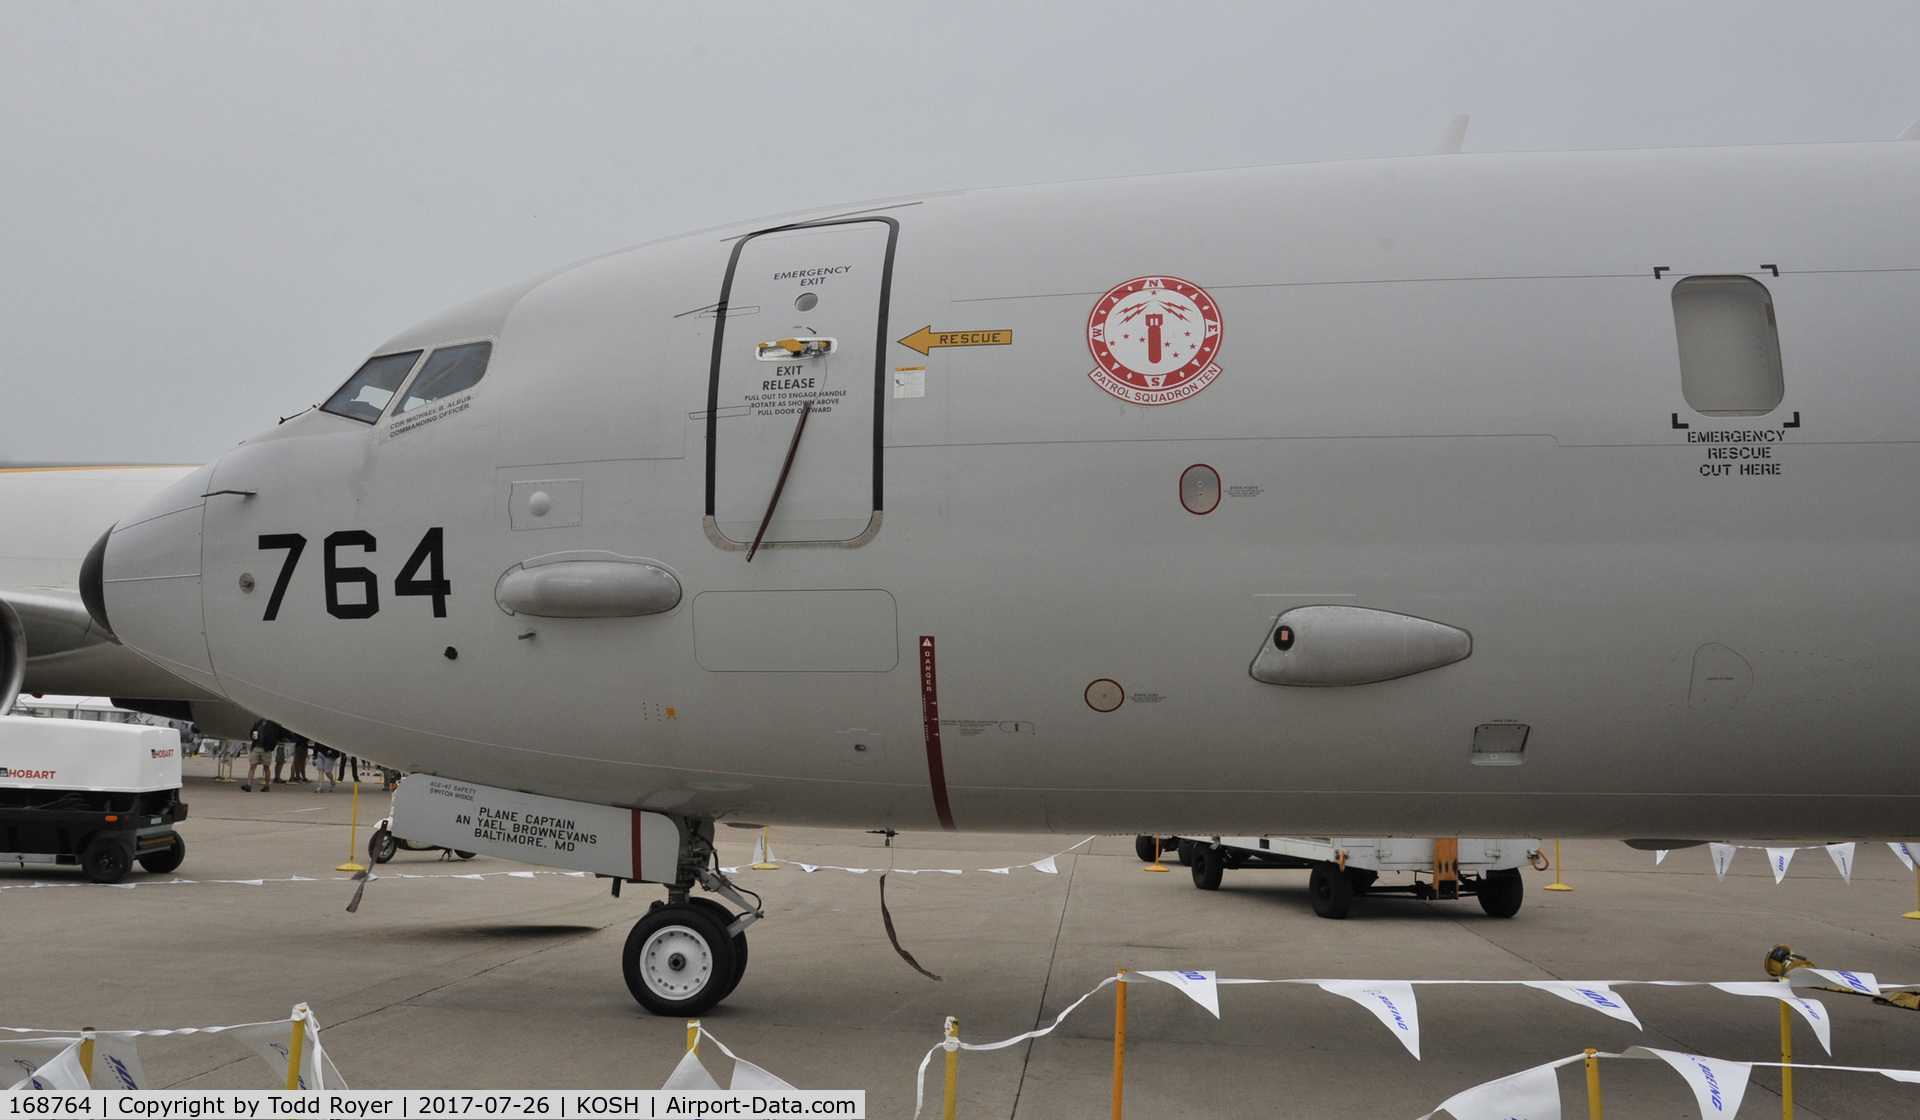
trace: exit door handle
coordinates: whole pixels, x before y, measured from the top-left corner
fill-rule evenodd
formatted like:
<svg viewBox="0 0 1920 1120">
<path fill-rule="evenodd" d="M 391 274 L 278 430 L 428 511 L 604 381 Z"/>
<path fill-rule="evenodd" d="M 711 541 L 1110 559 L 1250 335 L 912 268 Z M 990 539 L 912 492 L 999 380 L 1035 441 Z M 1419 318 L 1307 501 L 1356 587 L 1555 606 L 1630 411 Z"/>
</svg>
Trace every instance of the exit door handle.
<svg viewBox="0 0 1920 1120">
<path fill-rule="evenodd" d="M 763 342 L 756 345 L 756 359 L 760 361 L 782 362 L 814 358 L 835 352 L 838 347 L 837 340 L 829 337 L 808 336 L 803 338 L 790 338 L 772 342 Z"/>
</svg>

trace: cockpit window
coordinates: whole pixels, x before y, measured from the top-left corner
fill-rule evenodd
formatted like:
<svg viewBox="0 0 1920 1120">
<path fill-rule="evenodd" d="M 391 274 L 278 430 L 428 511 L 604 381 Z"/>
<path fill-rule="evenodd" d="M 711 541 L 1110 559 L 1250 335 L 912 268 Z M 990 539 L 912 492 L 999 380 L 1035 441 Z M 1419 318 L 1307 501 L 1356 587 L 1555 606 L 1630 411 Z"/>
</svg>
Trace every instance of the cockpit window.
<svg viewBox="0 0 1920 1120">
<path fill-rule="evenodd" d="M 470 388 L 484 376 L 490 357 L 492 342 L 479 342 L 440 348 L 431 354 L 417 377 L 407 390 L 395 414 L 402 413 Z"/>
<path fill-rule="evenodd" d="M 423 352 L 415 351 L 377 356 L 368 360 L 322 407 L 323 411 L 370 423 L 377 420 Z"/>
</svg>

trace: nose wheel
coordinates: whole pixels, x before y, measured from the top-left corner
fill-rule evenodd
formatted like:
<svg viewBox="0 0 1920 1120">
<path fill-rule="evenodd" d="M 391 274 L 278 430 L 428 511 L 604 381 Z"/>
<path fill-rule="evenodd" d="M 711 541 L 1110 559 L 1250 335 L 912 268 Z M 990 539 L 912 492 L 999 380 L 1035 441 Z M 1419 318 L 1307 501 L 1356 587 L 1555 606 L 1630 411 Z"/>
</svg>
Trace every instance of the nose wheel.
<svg viewBox="0 0 1920 1120">
<path fill-rule="evenodd" d="M 716 1006 L 738 984 L 745 954 L 735 955 L 735 939 L 714 919 L 708 906 L 691 903 L 662 904 L 637 922 L 628 937 L 622 955 L 623 973 L 631 994 L 648 1011 L 661 1016 L 697 1017 Z"/>
<path fill-rule="evenodd" d="M 744 975 L 749 956 L 745 928 L 765 915 L 758 896 L 740 889 L 715 865 L 709 843 L 699 843 L 691 853 L 693 862 L 682 864 L 683 880 L 670 886 L 668 901 L 656 901 L 630 932 L 622 951 L 623 976 L 631 994 L 650 1013 L 671 1017 L 698 1017 L 730 995 Z M 697 885 L 746 909 L 737 914 L 715 898 L 691 896 L 691 889 Z"/>
</svg>

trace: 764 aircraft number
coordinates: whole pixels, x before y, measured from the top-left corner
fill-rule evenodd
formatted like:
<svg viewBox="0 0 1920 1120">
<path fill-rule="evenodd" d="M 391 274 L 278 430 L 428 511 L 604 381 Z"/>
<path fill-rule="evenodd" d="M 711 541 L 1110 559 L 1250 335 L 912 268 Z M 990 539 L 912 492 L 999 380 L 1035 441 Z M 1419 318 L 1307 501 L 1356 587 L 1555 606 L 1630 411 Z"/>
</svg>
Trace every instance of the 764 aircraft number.
<svg viewBox="0 0 1920 1120">
<path fill-rule="evenodd" d="M 367 567 L 342 563 L 342 549 L 359 549 L 364 555 L 377 552 L 376 536 L 364 529 L 334 531 L 323 540 L 323 572 L 326 609 L 331 616 L 342 619 L 372 618 L 379 610 L 379 578 Z M 446 604 L 452 584 L 444 575 L 443 527 L 429 528 L 393 580 L 393 596 L 431 598 L 433 618 L 447 617 Z M 287 552 L 268 600 L 262 620 L 271 621 L 277 618 L 287 590 L 308 542 L 305 536 L 295 533 L 261 534 L 257 544 L 262 551 L 281 550 Z M 347 602 L 340 592 L 344 587 L 360 587 L 359 602 Z"/>
</svg>

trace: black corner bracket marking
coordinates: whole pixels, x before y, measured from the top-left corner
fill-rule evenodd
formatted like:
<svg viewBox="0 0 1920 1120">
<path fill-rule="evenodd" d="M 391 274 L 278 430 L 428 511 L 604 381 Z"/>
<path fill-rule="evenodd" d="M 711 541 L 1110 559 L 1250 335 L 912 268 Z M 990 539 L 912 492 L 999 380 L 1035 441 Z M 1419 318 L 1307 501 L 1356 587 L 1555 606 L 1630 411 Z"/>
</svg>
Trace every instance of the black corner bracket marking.
<svg viewBox="0 0 1920 1120">
<path fill-rule="evenodd" d="M 1794 411 L 1792 420 L 1783 422 L 1782 428 L 1801 428 L 1801 417 L 1799 411 Z"/>
<path fill-rule="evenodd" d="M 1678 430 L 1690 429 L 1690 423 L 1681 422 L 1678 417 L 1677 413 L 1671 413 L 1671 424 L 1673 429 Z"/>
<path fill-rule="evenodd" d="M 1653 276 L 1656 280 L 1662 278 L 1663 273 L 1671 270 L 1670 266 L 1655 266 L 1653 269 Z"/>
<path fill-rule="evenodd" d="M 1777 277 L 1781 274 L 1777 264 L 1764 264 L 1759 267 L 1764 270 L 1770 272 L 1772 276 Z"/>
</svg>

